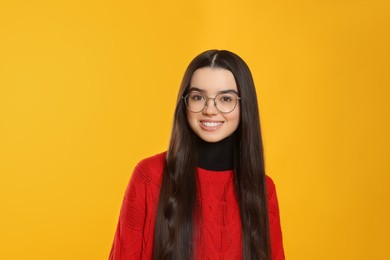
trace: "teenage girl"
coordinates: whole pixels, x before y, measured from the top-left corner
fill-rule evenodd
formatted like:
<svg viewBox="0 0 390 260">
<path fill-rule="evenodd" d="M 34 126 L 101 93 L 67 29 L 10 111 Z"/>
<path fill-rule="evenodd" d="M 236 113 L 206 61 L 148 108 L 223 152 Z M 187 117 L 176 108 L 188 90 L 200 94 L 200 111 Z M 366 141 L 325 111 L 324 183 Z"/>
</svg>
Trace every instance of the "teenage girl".
<svg viewBox="0 0 390 260">
<path fill-rule="evenodd" d="M 251 73 L 245 62 L 234 53 L 224 50 L 209 50 L 198 55 L 189 65 L 184 75 L 178 95 L 169 147 L 168 151 L 142 160 L 135 168 L 125 195 L 109 260 L 142 259 L 218 259 L 281 260 L 285 259 L 284 255 L 278 205 L 274 182 L 265 174 L 262 141 L 256 91 Z"/>
</svg>

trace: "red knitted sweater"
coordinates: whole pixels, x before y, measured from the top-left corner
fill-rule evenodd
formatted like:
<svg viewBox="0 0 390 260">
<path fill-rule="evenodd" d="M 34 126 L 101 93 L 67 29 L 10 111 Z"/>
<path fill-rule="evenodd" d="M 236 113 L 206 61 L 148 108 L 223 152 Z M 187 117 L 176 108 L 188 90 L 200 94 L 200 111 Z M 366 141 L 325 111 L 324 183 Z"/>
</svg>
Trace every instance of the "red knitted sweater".
<svg viewBox="0 0 390 260">
<path fill-rule="evenodd" d="M 135 168 L 125 195 L 113 244 L 109 260 L 152 259 L 154 231 L 154 226 L 162 174 L 165 163 L 165 152 L 143 160 Z M 242 251 L 240 215 L 234 191 L 234 184 L 233 171 L 213 171 L 197 168 L 199 183 L 199 189 L 201 201 L 200 206 L 201 217 L 197 229 L 199 240 L 195 245 L 195 259 L 242 259 Z M 270 232 L 272 255 L 272 260 L 285 260 L 284 255 L 278 205 L 275 188 L 273 181 L 267 176 L 266 181 L 270 227 Z"/>
</svg>

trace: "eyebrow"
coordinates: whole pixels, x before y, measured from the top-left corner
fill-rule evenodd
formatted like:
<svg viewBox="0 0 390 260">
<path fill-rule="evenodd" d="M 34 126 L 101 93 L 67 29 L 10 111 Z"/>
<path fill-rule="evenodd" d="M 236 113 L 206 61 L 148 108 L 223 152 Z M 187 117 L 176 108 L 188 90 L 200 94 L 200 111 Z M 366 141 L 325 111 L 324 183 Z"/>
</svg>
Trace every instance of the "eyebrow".
<svg viewBox="0 0 390 260">
<path fill-rule="evenodd" d="M 239 94 L 236 90 L 232 89 L 227 89 L 229 90 L 225 90 L 217 92 L 217 94 L 230 93 L 232 92 L 236 94 L 236 95 L 240 95 Z M 202 89 L 195 87 L 190 87 L 188 92 L 195 91 L 201 92 L 202 93 L 206 93 L 206 91 Z"/>
</svg>

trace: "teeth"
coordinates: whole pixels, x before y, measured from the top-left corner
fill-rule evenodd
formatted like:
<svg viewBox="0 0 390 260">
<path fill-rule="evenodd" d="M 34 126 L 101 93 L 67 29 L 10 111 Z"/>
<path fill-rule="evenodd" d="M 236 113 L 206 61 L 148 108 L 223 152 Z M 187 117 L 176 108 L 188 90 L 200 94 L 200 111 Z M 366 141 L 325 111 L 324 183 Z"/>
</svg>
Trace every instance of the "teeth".
<svg viewBox="0 0 390 260">
<path fill-rule="evenodd" d="M 214 127 L 218 126 L 222 124 L 222 122 L 202 122 L 201 121 L 202 125 L 209 127 Z"/>
</svg>

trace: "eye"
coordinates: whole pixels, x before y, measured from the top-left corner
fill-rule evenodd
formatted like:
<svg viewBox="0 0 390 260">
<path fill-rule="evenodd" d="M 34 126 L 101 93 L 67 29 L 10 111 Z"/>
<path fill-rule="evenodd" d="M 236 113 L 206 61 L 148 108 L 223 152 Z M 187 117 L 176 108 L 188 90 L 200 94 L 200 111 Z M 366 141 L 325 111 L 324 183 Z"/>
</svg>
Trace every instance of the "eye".
<svg viewBox="0 0 390 260">
<path fill-rule="evenodd" d="M 235 96 L 232 94 L 222 94 L 218 99 L 219 102 L 224 103 L 229 103 L 234 101 L 235 100 Z"/>
<path fill-rule="evenodd" d="M 189 100 L 194 101 L 200 101 L 205 100 L 205 97 L 202 95 L 198 93 L 191 93 L 189 96 Z"/>
</svg>

